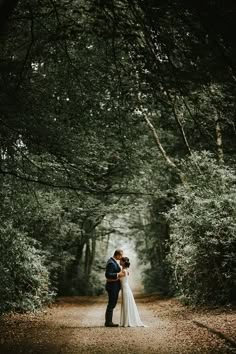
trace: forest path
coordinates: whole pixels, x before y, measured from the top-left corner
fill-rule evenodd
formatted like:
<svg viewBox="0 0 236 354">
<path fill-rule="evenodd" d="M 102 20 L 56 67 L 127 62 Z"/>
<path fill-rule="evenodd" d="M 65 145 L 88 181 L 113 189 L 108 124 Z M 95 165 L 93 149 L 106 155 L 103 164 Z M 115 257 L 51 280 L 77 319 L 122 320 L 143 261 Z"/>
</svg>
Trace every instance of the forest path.
<svg viewBox="0 0 236 354">
<path fill-rule="evenodd" d="M 5 316 L 0 319 L 0 354 L 81 354 L 85 353 L 122 354 L 130 353 L 137 354 L 146 353 L 171 354 L 179 353 L 183 354 L 206 353 L 218 354 L 235 353 L 231 345 L 205 329 L 195 325 L 192 320 L 196 320 L 223 333 L 233 339 L 236 333 L 236 315 L 234 311 L 217 310 L 209 312 L 193 312 L 179 304 L 176 299 L 162 300 L 154 296 L 135 296 L 142 321 L 149 327 L 142 328 L 110 328 L 104 327 L 104 316 L 106 305 L 106 297 L 82 297 L 60 298 L 57 303 L 39 314 L 34 314 Z M 119 322 L 120 303 L 118 303 L 114 315 L 114 322 Z"/>
</svg>

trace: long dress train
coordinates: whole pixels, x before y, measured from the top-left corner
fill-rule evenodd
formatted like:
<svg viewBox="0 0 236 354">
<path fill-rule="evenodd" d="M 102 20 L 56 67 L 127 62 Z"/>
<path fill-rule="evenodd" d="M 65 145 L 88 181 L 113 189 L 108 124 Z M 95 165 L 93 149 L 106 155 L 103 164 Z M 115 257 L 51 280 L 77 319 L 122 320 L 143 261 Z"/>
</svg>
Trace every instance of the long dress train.
<svg viewBox="0 0 236 354">
<path fill-rule="evenodd" d="M 120 326 L 127 327 L 146 327 L 142 322 L 140 318 L 139 314 L 134 298 L 133 294 L 128 282 L 128 273 L 126 270 L 126 275 L 120 279 L 121 283 L 122 296 L 121 305 L 121 307 Z"/>
</svg>

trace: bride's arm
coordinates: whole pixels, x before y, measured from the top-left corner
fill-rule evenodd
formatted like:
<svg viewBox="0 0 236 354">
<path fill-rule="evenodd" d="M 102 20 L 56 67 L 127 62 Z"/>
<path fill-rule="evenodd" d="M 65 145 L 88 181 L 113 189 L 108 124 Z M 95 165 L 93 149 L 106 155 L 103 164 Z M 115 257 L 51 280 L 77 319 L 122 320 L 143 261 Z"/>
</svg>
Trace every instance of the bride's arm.
<svg viewBox="0 0 236 354">
<path fill-rule="evenodd" d="M 118 273 L 117 274 L 117 278 L 116 279 L 108 278 L 106 276 L 106 280 L 109 282 L 115 282 L 119 280 L 120 278 L 125 276 L 126 274 L 125 270 L 123 270 Z"/>
</svg>

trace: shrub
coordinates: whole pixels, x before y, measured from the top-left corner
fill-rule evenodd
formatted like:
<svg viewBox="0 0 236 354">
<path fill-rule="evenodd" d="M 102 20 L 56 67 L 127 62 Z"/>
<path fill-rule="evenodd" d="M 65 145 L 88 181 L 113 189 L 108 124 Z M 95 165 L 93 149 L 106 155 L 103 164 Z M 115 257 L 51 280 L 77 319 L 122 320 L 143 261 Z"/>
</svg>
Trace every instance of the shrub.
<svg viewBox="0 0 236 354">
<path fill-rule="evenodd" d="M 7 225 L 3 223 L 0 228 L 0 270 L 1 276 L 0 297 L 1 301 L 0 306 L 0 313 L 11 310 L 18 311 L 34 310 L 50 300 L 53 294 L 50 293 L 49 282 L 49 275 L 47 269 L 43 263 L 44 258 L 41 252 L 35 248 L 36 242 L 26 236 L 27 235 L 13 228 L 11 224 Z"/>
<path fill-rule="evenodd" d="M 184 171 L 188 182 L 177 189 L 180 202 L 167 213 L 170 225 L 170 253 L 168 258 L 172 267 L 174 283 L 182 296 L 187 303 L 198 305 L 203 304 L 223 304 L 230 303 L 235 297 L 236 232 L 236 190 L 235 186 L 236 176 L 231 169 L 218 165 L 216 160 L 206 152 L 200 155 L 195 154 L 186 161 L 183 161 L 181 167 Z"/>
</svg>

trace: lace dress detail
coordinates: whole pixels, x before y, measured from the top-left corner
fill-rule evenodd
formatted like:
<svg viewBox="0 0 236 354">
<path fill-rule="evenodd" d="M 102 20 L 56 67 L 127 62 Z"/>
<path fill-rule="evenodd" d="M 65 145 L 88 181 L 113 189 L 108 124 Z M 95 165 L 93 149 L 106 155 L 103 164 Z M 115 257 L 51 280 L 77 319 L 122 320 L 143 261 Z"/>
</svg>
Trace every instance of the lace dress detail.
<svg viewBox="0 0 236 354">
<path fill-rule="evenodd" d="M 126 270 L 126 275 L 120 279 L 121 283 L 122 296 L 121 305 L 121 307 L 120 326 L 127 327 L 145 327 L 140 318 L 136 304 L 134 299 L 133 294 L 128 282 L 128 273 Z"/>
</svg>

